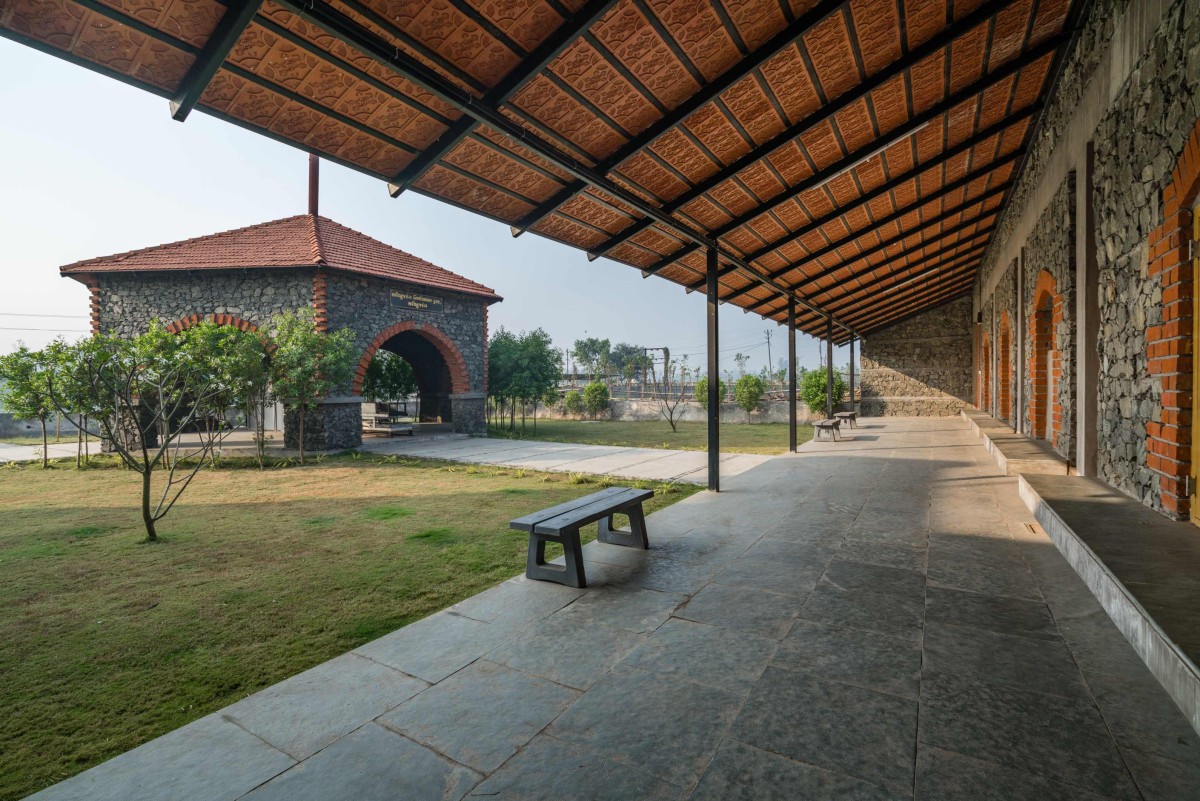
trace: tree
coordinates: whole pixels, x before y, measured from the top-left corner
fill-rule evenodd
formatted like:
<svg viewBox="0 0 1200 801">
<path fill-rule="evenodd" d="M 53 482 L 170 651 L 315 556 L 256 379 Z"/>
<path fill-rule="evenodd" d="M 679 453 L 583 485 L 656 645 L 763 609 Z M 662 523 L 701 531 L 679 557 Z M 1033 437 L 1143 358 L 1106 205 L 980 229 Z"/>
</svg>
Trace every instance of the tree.
<svg viewBox="0 0 1200 801">
<path fill-rule="evenodd" d="M 593 417 L 598 417 L 602 412 L 608 408 L 609 398 L 609 393 L 607 387 L 602 383 L 597 381 L 593 381 L 584 388 L 583 395 L 584 405 L 587 413 Z"/>
<path fill-rule="evenodd" d="M 517 381 L 515 375 L 519 368 L 520 346 L 518 338 L 502 326 L 492 336 L 488 345 L 488 393 L 497 411 L 503 416 L 507 403 L 511 411 L 510 432 L 515 426 L 515 404 Z"/>
<path fill-rule="evenodd" d="M 563 406 L 564 412 L 570 415 L 577 416 L 581 415 L 584 411 L 584 404 L 582 395 L 577 390 L 570 390 L 565 395 L 563 399 Z"/>
<path fill-rule="evenodd" d="M 518 350 L 521 368 L 516 374 L 517 384 L 515 391 L 524 404 L 533 404 L 534 428 L 536 432 L 536 419 L 537 407 L 551 391 L 555 391 L 562 371 L 561 354 L 553 346 L 549 334 L 539 327 L 532 331 L 524 333 L 518 338 Z M 524 429 L 524 415 L 522 421 Z"/>
<path fill-rule="evenodd" d="M 16 419 L 40 422 L 42 437 L 42 467 L 48 467 L 48 449 L 47 420 L 54 410 L 49 388 L 50 365 L 45 351 L 32 351 L 21 344 L 17 350 L 0 358 L 0 403 L 13 414 Z"/>
<path fill-rule="evenodd" d="M 355 333 L 344 328 L 332 333 L 317 331 L 312 309 L 305 309 L 297 313 L 287 312 L 272 319 L 272 338 L 275 348 L 272 357 L 272 381 L 276 397 L 285 404 L 289 404 L 297 411 L 300 461 L 304 465 L 305 419 L 309 411 L 334 389 L 348 388 L 353 371 L 355 351 Z"/>
<path fill-rule="evenodd" d="M 608 364 L 610 360 L 610 343 L 609 339 L 587 338 L 586 339 L 576 340 L 572 350 L 572 354 L 576 360 L 586 366 L 592 379 L 595 380 L 599 366 Z"/>
<path fill-rule="evenodd" d="M 131 340 L 108 335 L 96 335 L 74 347 L 72 371 L 88 396 L 86 404 L 91 409 L 110 447 L 128 468 L 140 474 L 142 481 L 141 503 L 143 521 L 149 542 L 157 540 L 156 525 L 171 509 L 205 463 L 216 440 L 202 431 L 197 448 L 185 455 L 196 458 L 191 469 L 182 469 L 181 434 L 209 408 L 223 391 L 227 367 L 207 357 L 211 355 L 203 340 L 205 332 L 195 327 L 173 335 L 154 322 L 147 332 Z M 64 391 L 61 397 L 53 380 L 50 387 L 58 408 L 70 402 Z M 155 475 L 165 470 L 160 492 L 154 489 Z"/>
<path fill-rule="evenodd" d="M 746 374 L 746 366 L 750 359 L 750 357 L 739 352 L 740 353 L 735 354 L 734 359 L 738 375 L 740 378 Z"/>
<path fill-rule="evenodd" d="M 827 405 L 827 374 L 825 370 L 813 370 L 805 373 L 801 385 L 801 396 L 806 406 L 814 413 L 825 413 Z M 845 392 L 845 385 L 840 373 L 834 372 L 833 393 L 836 404 Z"/>
<path fill-rule="evenodd" d="M 708 410 L 708 377 L 702 377 L 695 383 L 694 394 L 696 400 L 704 409 Z M 723 380 L 718 378 L 717 389 L 718 398 L 723 401 L 726 395 L 726 384 Z"/>
<path fill-rule="evenodd" d="M 68 419 L 77 428 L 77 444 L 76 467 L 80 467 L 91 456 L 88 452 L 88 437 L 89 419 L 96 413 L 96 405 L 85 377 L 81 372 L 76 346 L 67 343 L 61 339 L 55 339 L 45 351 L 50 371 L 50 395 L 60 414 Z"/>
<path fill-rule="evenodd" d="M 687 390 L 686 377 L 688 373 L 687 362 L 687 355 L 680 358 L 679 363 L 668 362 L 664 364 L 662 391 L 656 395 L 660 413 L 669 423 L 673 432 L 677 432 L 677 422 L 678 410 L 687 396 Z"/>
<path fill-rule="evenodd" d="M 199 410 L 195 423 L 215 443 L 209 454 L 215 468 L 220 447 L 232 428 L 226 419 L 232 409 L 246 414 L 247 420 L 257 412 L 256 445 L 261 469 L 265 452 L 265 432 L 261 430 L 263 411 L 253 407 L 260 401 L 264 407 L 270 391 L 270 364 L 265 343 L 259 334 L 232 326 L 205 321 L 188 329 L 189 335 L 180 341 L 195 364 L 204 365 L 213 372 L 214 388 L 205 408 Z M 164 335 L 175 336 L 163 331 Z"/>
<path fill-rule="evenodd" d="M 374 402 L 393 402 L 410 396 L 417 391 L 416 375 L 408 361 L 393 352 L 380 350 L 376 353 L 369 364 L 362 384 L 362 396 Z"/>
<path fill-rule="evenodd" d="M 733 392 L 735 401 L 747 414 L 747 422 L 750 422 L 750 413 L 759 407 L 766 388 L 766 383 L 760 376 L 748 374 L 741 377 L 735 384 Z"/>
</svg>

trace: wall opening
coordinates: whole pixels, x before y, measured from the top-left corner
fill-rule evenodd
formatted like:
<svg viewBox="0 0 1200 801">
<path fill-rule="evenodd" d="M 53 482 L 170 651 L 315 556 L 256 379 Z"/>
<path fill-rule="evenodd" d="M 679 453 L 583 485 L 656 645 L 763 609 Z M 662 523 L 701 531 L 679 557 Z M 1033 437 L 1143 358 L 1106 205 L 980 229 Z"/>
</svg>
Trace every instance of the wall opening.
<svg viewBox="0 0 1200 801">
<path fill-rule="evenodd" d="M 983 336 L 980 381 L 980 390 L 979 392 L 980 402 L 979 406 L 981 410 L 990 412 L 991 408 L 990 374 L 991 356 L 989 336 L 986 332 Z"/>
<path fill-rule="evenodd" d="M 1012 413 L 1011 394 L 1011 377 L 1012 373 L 1011 350 L 1012 333 L 1008 312 L 1004 311 L 1001 316 L 1000 327 L 997 346 L 998 417 L 1011 424 L 1015 424 Z"/>
<path fill-rule="evenodd" d="M 464 359 L 452 341 L 435 326 L 406 322 L 392 326 L 379 334 L 365 351 L 359 365 L 353 387 L 354 394 L 361 394 L 368 370 L 377 352 L 383 350 L 398 356 L 410 366 L 415 380 L 420 422 L 445 423 L 453 422 L 452 395 L 470 391 Z"/>
<path fill-rule="evenodd" d="M 1030 436 L 1053 443 L 1061 425 L 1061 412 L 1058 401 L 1058 385 L 1061 368 L 1059 352 L 1056 341 L 1056 327 L 1061 318 L 1061 298 L 1057 293 L 1055 283 L 1048 271 L 1042 270 L 1038 278 L 1029 328 L 1030 344 L 1030 355 L 1028 367 L 1030 392 L 1029 407 Z"/>
</svg>

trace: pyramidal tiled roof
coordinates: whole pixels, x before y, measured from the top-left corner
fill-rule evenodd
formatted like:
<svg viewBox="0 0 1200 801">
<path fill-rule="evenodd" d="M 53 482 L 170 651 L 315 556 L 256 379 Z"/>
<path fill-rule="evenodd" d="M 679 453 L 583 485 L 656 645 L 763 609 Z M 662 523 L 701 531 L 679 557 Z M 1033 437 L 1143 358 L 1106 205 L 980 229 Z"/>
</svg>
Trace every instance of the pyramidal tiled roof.
<svg viewBox="0 0 1200 801">
<path fill-rule="evenodd" d="M 429 287 L 482 296 L 492 302 L 502 300 L 492 289 L 351 229 L 325 217 L 304 214 L 210 235 L 77 262 L 60 268 L 61 274 L 69 276 L 91 273 L 289 267 L 313 267 L 402 281 Z"/>
</svg>

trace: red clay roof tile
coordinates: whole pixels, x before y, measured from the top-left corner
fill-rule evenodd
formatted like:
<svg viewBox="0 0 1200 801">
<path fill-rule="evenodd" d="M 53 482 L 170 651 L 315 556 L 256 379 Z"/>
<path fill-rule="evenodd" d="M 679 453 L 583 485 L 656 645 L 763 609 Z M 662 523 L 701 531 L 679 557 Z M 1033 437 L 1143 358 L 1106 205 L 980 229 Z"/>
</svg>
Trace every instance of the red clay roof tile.
<svg viewBox="0 0 1200 801">
<path fill-rule="evenodd" d="M 78 262 L 60 268 L 60 273 L 69 276 L 93 273 L 281 267 L 314 267 L 407 282 L 429 287 L 482 296 L 493 302 L 502 300 L 492 289 L 323 217 L 305 214 L 191 239 Z"/>
</svg>

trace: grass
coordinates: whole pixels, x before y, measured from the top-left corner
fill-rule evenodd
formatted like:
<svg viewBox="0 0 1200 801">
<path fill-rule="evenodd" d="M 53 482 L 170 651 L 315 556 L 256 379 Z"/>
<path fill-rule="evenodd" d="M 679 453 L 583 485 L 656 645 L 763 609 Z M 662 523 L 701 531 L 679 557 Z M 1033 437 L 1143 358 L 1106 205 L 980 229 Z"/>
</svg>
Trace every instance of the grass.
<svg viewBox="0 0 1200 801">
<path fill-rule="evenodd" d="M 118 468 L 75 470 L 61 462 L 51 471 L 31 466 L 0 469 L 0 709 L 0 800 L 20 798 L 523 571 L 526 536 L 506 529 L 509 519 L 597 490 L 600 484 L 556 474 L 457 466 L 434 462 L 343 457 L 302 468 L 205 470 L 160 527 L 161 543 L 146 544 L 137 511 L 138 476 Z M 659 490 L 648 512 L 688 496 L 698 487 L 635 482 Z"/>
<path fill-rule="evenodd" d="M 527 420 L 524 438 L 555 442 L 683 450 L 707 450 L 707 424 L 703 422 L 677 422 L 678 431 L 673 433 L 667 421 L 559 420 L 538 420 L 535 434 L 531 420 Z M 720 428 L 720 447 L 722 452 L 772 455 L 786 452 L 788 448 L 788 425 L 784 423 L 723 423 Z M 812 439 L 812 427 L 801 423 L 798 427 L 798 444 Z M 507 429 L 493 428 L 490 436 L 509 436 Z M 519 420 L 517 437 L 521 438 Z"/>
</svg>

